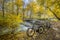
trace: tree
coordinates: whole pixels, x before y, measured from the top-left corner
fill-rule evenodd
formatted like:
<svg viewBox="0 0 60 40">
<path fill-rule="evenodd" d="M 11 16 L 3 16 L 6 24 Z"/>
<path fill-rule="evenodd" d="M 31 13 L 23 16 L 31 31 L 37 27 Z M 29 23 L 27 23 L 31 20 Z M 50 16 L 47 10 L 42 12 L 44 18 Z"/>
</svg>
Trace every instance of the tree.
<svg viewBox="0 0 60 40">
<path fill-rule="evenodd" d="M 45 12 L 47 12 L 47 14 L 51 14 L 52 16 L 52 13 L 54 17 L 51 18 L 58 18 L 56 19 L 60 20 L 60 18 L 58 17 L 60 13 L 56 13 L 56 11 L 53 11 L 57 9 L 56 6 L 59 6 L 59 2 L 60 2 L 59 0 L 58 1 L 54 0 L 44 0 L 46 1 L 42 0 L 37 0 L 37 4 L 38 2 L 40 6 L 43 5 L 41 6 L 45 8 Z M 49 10 L 51 12 L 46 11 Z M 59 9 L 59 8 L 58 7 L 58 9 Z M 42 11 L 43 11 L 43 10 L 42 9 Z"/>
</svg>

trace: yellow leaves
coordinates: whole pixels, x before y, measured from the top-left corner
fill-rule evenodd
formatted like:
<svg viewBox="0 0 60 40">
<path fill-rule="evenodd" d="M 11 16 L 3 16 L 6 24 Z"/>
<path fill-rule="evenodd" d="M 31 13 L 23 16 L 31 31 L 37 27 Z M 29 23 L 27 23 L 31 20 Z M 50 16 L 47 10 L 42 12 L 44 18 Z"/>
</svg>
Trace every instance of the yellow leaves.
<svg viewBox="0 0 60 40">
<path fill-rule="evenodd" d="M 33 10 L 34 13 L 37 13 L 39 10 L 39 5 L 33 6 L 34 9 Z"/>
<path fill-rule="evenodd" d="M 32 18 L 33 16 L 33 19 L 39 19 L 39 16 L 37 14 L 33 14 Z"/>
<path fill-rule="evenodd" d="M 52 10 L 53 10 L 53 13 L 54 11 L 56 15 L 59 19 L 60 17 L 60 7 L 59 2 L 57 3 L 55 3 Z"/>
<path fill-rule="evenodd" d="M 33 13 L 37 13 L 39 10 L 39 5 L 37 3 L 33 2 L 30 4 L 30 5 L 33 12 Z"/>
<path fill-rule="evenodd" d="M 54 16 L 52 12 L 48 9 L 47 11 L 46 9 L 46 13 L 49 17 L 46 18 L 54 18 Z"/>
<path fill-rule="evenodd" d="M 53 8 L 53 10 L 57 16 L 58 17 L 60 18 L 60 9 L 55 8 L 54 10 Z"/>
<path fill-rule="evenodd" d="M 52 21 L 59 21 L 57 19 L 52 12 L 48 9 L 46 11 L 46 15 L 47 17 L 45 18 L 48 18 Z"/>
<path fill-rule="evenodd" d="M 22 23 L 23 22 L 21 16 L 22 15 L 18 15 L 16 18 L 16 20 L 19 20 L 16 22 Z"/>
<path fill-rule="evenodd" d="M 11 13 L 10 18 L 13 19 L 14 21 L 14 18 L 17 23 L 21 23 L 22 22 L 22 18 L 20 16 L 22 15 L 12 15 Z M 12 17 L 13 18 L 11 18 L 11 17 Z"/>
<path fill-rule="evenodd" d="M 20 15 L 16 16 L 18 15 L 9 14 L 5 14 L 5 17 L 0 19 L 3 19 L 1 20 L 0 20 L 1 22 L 0 23 L 1 27 L 5 28 L 4 27 L 10 28 L 14 28 L 19 26 L 21 22 L 22 23 L 23 22 L 21 18 L 20 19 Z"/>
<path fill-rule="evenodd" d="M 57 0 L 58 1 L 54 0 L 44 0 L 46 1 L 42 0 L 37 0 L 37 3 L 40 5 L 39 12 L 44 14 L 40 16 L 43 16 L 41 17 L 48 18 L 56 18 L 53 14 L 52 12 L 54 12 L 59 18 L 60 16 L 60 10 L 59 1 Z M 50 7 L 52 11 L 50 11 L 49 9 Z M 48 8 L 47 9 L 47 7 L 48 7 Z"/>
<path fill-rule="evenodd" d="M 23 0 L 16 0 L 16 4 L 19 6 L 22 6 L 23 4 Z"/>
<path fill-rule="evenodd" d="M 46 0 L 46 6 L 51 7 L 49 6 L 53 6 L 53 4 L 57 1 L 55 0 Z"/>
<path fill-rule="evenodd" d="M 42 6 L 40 6 L 39 10 L 42 14 L 45 10 L 46 9 Z"/>
</svg>

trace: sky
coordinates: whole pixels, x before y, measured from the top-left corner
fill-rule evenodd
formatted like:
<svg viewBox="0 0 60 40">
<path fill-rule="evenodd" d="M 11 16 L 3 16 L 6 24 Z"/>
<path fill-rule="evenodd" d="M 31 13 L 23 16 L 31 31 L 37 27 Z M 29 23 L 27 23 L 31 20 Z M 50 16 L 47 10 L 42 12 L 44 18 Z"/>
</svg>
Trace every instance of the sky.
<svg viewBox="0 0 60 40">
<path fill-rule="evenodd" d="M 25 4 L 24 5 L 24 9 L 27 5 L 28 3 L 29 5 L 29 1 L 27 0 L 23 0 Z"/>
</svg>

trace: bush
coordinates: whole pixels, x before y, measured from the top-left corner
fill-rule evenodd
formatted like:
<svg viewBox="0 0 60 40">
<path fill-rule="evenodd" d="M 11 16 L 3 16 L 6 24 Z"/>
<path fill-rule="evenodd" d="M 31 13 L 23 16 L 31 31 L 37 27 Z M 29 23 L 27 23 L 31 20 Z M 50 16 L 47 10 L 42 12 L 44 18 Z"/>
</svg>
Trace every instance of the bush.
<svg viewBox="0 0 60 40">
<path fill-rule="evenodd" d="M 23 21 L 21 20 L 20 16 L 15 15 L 11 14 L 5 14 L 5 17 L 0 17 L 0 23 L 1 27 L 8 27 L 12 28 L 13 27 L 18 27 L 15 25 L 17 25 L 21 22 Z"/>
<path fill-rule="evenodd" d="M 13 29 L 18 27 L 22 21 L 20 15 L 16 16 L 18 15 L 9 14 L 5 14 L 4 17 L 0 16 L 0 26 L 1 30 L 0 28 L 1 31 L 5 31 L 7 29 Z M 6 32 L 1 32 L 0 31 L 0 35 L 2 33 L 2 34 Z"/>
</svg>

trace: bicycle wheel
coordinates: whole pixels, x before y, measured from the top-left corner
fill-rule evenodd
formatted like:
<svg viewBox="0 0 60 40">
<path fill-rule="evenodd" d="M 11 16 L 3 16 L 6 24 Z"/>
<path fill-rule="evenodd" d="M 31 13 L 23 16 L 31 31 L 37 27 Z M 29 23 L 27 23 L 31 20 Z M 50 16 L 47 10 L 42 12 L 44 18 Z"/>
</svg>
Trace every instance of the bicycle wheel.
<svg viewBox="0 0 60 40">
<path fill-rule="evenodd" d="M 33 36 L 35 32 L 32 28 L 28 28 L 27 32 L 27 36 L 32 37 Z"/>
</svg>

